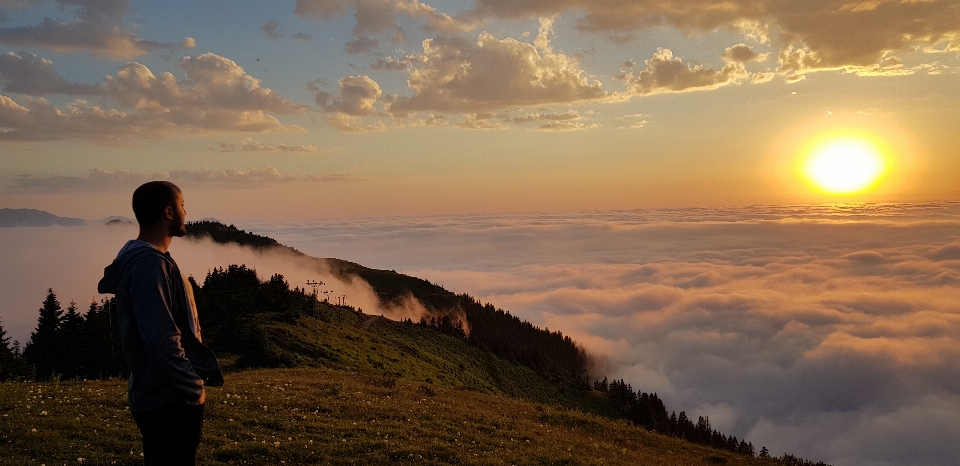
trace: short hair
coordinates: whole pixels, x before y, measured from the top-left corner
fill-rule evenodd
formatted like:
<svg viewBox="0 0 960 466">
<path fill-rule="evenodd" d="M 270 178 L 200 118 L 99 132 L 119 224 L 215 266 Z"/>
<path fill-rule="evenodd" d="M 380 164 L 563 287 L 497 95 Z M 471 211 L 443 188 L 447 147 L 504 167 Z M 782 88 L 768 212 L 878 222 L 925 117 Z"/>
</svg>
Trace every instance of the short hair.
<svg viewBox="0 0 960 466">
<path fill-rule="evenodd" d="M 163 217 L 165 208 L 169 206 L 173 207 L 176 199 L 176 193 L 181 191 L 178 187 L 172 183 L 167 181 L 151 181 L 140 186 L 134 191 L 132 199 L 132 205 L 135 216 L 138 222 L 141 227 L 150 227 L 159 224 Z"/>
</svg>

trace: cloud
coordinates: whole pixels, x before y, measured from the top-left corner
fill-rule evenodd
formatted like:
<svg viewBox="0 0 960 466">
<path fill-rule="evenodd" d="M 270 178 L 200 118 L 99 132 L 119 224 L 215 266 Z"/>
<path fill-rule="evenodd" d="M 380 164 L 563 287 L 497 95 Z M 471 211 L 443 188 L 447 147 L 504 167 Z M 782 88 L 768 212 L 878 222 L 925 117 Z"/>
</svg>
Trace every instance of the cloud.
<svg viewBox="0 0 960 466">
<path fill-rule="evenodd" d="M 38 95 L 59 94 L 93 96 L 105 94 L 105 90 L 102 86 L 85 84 L 71 83 L 57 73 L 53 66 L 53 62 L 33 54 L 18 55 L 12 52 L 0 55 L 0 81 L 3 85 L 2 91 L 30 95 Z"/>
<path fill-rule="evenodd" d="M 549 215 L 469 215 L 408 219 L 376 219 L 283 225 L 251 224 L 241 227 L 274 237 L 309 254 L 337 256 L 372 267 L 401 270 L 501 307 L 540 326 L 562 331 L 609 361 L 596 375 L 627 379 L 637 389 L 657 392 L 670 409 L 710 415 L 715 427 L 779 454 L 786 451 L 837 465 L 950 465 L 960 452 L 954 439 L 960 434 L 960 375 L 953 369 L 960 356 L 960 245 L 960 203 L 939 204 L 838 206 L 755 207 L 699 210 L 647 210 Z"/>
<path fill-rule="evenodd" d="M 267 37 L 274 38 L 279 38 L 284 36 L 279 33 L 280 26 L 279 22 L 275 19 L 271 19 L 262 25 L 260 29 Z"/>
<path fill-rule="evenodd" d="M 303 40 L 307 41 L 312 40 L 313 36 L 311 34 L 300 32 L 293 34 L 293 38 L 299 40 Z"/>
<path fill-rule="evenodd" d="M 726 48 L 722 56 L 725 61 L 737 63 L 745 63 L 751 61 L 765 61 L 769 54 L 759 54 L 755 52 L 751 46 L 742 43 Z"/>
<path fill-rule="evenodd" d="M 879 63 L 888 53 L 920 48 L 958 37 L 960 25 L 954 18 L 960 17 L 960 4 L 951 0 L 902 1 L 896 0 L 857 1 L 835 0 L 813 0 L 800 3 L 775 0 L 692 0 L 665 2 L 650 0 L 615 0 L 600 2 L 585 0 L 477 0 L 475 8 L 466 16 L 476 19 L 494 18 L 525 19 L 548 16 L 578 10 L 577 26 L 580 31 L 609 34 L 617 36 L 666 24 L 687 32 L 701 32 L 725 28 L 743 33 L 746 38 L 766 43 L 772 36 L 780 45 L 782 54 L 789 47 L 809 50 L 818 60 L 816 69 L 835 69 L 849 66 L 864 67 Z"/>
<path fill-rule="evenodd" d="M 315 100 L 325 112 L 336 112 L 352 116 L 374 115 L 378 112 L 374 107 L 382 94 L 380 86 L 368 76 L 362 75 L 358 76 L 350 76 L 342 78 L 338 81 L 340 98 L 334 98 L 331 93 L 321 91 L 311 82 L 307 87 L 315 92 Z"/>
<path fill-rule="evenodd" d="M 537 130 L 542 131 L 559 131 L 563 132 L 587 129 L 600 128 L 599 124 L 595 123 L 587 125 L 587 124 L 580 122 L 558 121 L 552 121 L 537 127 Z"/>
<path fill-rule="evenodd" d="M 693 66 L 683 63 L 682 59 L 674 56 L 672 50 L 659 48 L 652 58 L 644 61 L 647 68 L 637 73 L 629 72 L 616 77 L 626 83 L 628 95 L 646 95 L 659 93 L 714 89 L 729 84 L 735 83 L 749 76 L 742 64 L 738 62 L 729 62 L 719 70 L 705 68 L 700 65 Z M 742 51 L 731 53 L 743 55 Z"/>
<path fill-rule="evenodd" d="M 69 21 L 47 18 L 38 24 L 29 26 L 0 28 L 0 44 L 16 46 L 44 48 L 63 53 L 69 53 L 82 50 L 90 51 L 97 56 L 119 59 L 129 59 L 157 49 L 171 50 L 188 47 L 194 41 L 187 37 L 182 44 L 168 43 L 144 40 L 127 31 L 121 21 L 129 9 L 127 0 L 57 0 L 56 2 L 61 9 L 67 11 L 77 10 L 77 17 Z"/>
<path fill-rule="evenodd" d="M 403 58 L 397 59 L 393 57 L 389 57 L 383 58 L 381 57 L 376 59 L 369 67 L 374 70 L 399 71 L 406 71 L 411 65 L 411 58 Z"/>
<path fill-rule="evenodd" d="M 52 176 L 37 176 L 26 174 L 14 176 L 6 191 L 11 192 L 66 192 L 130 190 L 145 182 L 153 180 L 166 180 L 185 185 L 197 185 L 246 186 L 280 184 L 299 182 L 326 182 L 363 181 L 362 178 L 344 174 L 284 174 L 274 167 L 266 166 L 258 168 L 216 170 L 205 168 L 198 170 L 180 170 L 160 171 L 148 173 L 123 170 L 109 171 L 98 168 L 89 169 L 87 176 L 56 175 Z"/>
<path fill-rule="evenodd" d="M 463 32 L 476 28 L 477 22 L 462 22 L 444 13 L 440 13 L 434 8 L 417 0 L 297 0 L 295 12 L 298 16 L 328 20 L 345 15 L 349 9 L 354 11 L 355 26 L 352 32 L 353 38 L 345 47 L 346 52 L 356 54 L 370 52 L 378 46 L 380 41 L 373 37 L 387 35 L 392 43 L 402 43 L 407 35 L 397 21 L 397 16 L 404 16 L 411 19 L 424 21 L 423 30 L 427 32 L 450 34 Z"/>
<path fill-rule="evenodd" d="M 516 124 L 534 121 L 552 121 L 556 122 L 563 121 L 577 120 L 581 119 L 580 115 L 574 110 L 568 110 L 567 112 L 563 113 L 542 114 L 538 113 L 529 113 L 518 117 L 514 117 L 512 121 Z"/>
<path fill-rule="evenodd" d="M 382 122 L 378 122 L 374 124 L 366 125 L 360 117 L 338 112 L 328 117 L 327 121 L 329 125 L 343 132 L 358 133 L 379 132 L 386 131 L 386 125 Z"/>
<path fill-rule="evenodd" d="M 302 153 L 310 153 L 317 152 L 317 148 L 312 145 L 301 145 L 293 146 L 285 144 L 267 145 L 263 144 L 248 137 L 241 141 L 240 144 L 235 144 L 223 142 L 220 143 L 220 152 L 279 152 Z"/>
<path fill-rule="evenodd" d="M 101 95 L 115 98 L 126 107 L 133 108 L 131 112 L 96 105 L 84 100 L 76 100 L 61 110 L 43 98 L 24 98 L 21 104 L 6 96 L 0 95 L 0 140 L 24 141 L 80 139 L 98 143 L 119 143 L 130 138 L 141 139 L 170 137 L 179 132 L 207 132 L 230 131 L 258 132 L 277 131 L 303 131 L 299 127 L 282 125 L 278 119 L 267 113 L 284 114 L 302 113 L 305 108 L 289 101 L 270 89 L 261 87 L 259 82 L 231 60 L 211 53 L 184 57 L 179 63 L 188 79 L 180 82 L 169 71 L 157 76 L 146 66 L 134 61 L 121 66 L 115 76 L 108 76 L 97 86 L 74 85 L 50 78 L 52 69 L 42 60 L 30 60 L 48 78 L 44 86 L 38 90 L 96 89 Z"/>
<path fill-rule="evenodd" d="M 507 129 L 507 126 L 501 124 L 498 118 L 494 114 L 485 112 L 486 113 L 472 114 L 463 114 L 463 120 L 457 123 L 456 126 L 460 128 L 482 130 L 500 130 Z"/>
<path fill-rule="evenodd" d="M 500 40 L 488 33 L 482 33 L 476 43 L 453 37 L 440 37 L 423 41 L 423 53 L 413 57 L 414 66 L 408 70 L 408 84 L 413 92 L 413 96 L 399 96 L 389 104 L 389 111 L 399 116 L 424 111 L 455 113 L 475 113 L 522 107 L 595 100 L 606 96 L 599 82 L 589 80 L 575 58 L 553 51 L 548 37 L 552 30 L 552 20 L 541 20 L 540 32 L 533 45 L 508 38 Z"/>
</svg>

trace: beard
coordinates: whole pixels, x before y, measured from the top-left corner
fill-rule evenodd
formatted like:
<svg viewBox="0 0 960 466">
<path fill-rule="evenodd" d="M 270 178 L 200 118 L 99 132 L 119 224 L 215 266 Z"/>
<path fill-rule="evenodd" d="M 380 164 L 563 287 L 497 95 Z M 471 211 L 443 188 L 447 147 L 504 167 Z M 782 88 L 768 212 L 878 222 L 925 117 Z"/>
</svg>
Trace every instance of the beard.
<svg viewBox="0 0 960 466">
<path fill-rule="evenodd" d="M 181 221 L 178 226 L 176 225 L 171 225 L 171 229 L 170 234 L 174 237 L 184 237 L 187 233 L 186 226 L 185 228 L 185 223 Z"/>
</svg>

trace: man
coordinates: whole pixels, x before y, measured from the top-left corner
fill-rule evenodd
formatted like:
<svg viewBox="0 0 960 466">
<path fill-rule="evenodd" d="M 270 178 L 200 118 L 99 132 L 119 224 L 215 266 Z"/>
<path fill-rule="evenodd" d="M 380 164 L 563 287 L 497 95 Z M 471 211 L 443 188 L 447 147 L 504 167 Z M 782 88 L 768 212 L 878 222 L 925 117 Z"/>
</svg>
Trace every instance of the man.
<svg viewBox="0 0 960 466">
<path fill-rule="evenodd" d="M 141 185 L 133 194 L 133 209 L 140 228 L 138 237 L 124 245 L 98 285 L 98 292 L 116 294 L 117 318 L 123 351 L 131 372 L 128 387 L 128 404 L 142 436 L 144 457 L 147 466 L 194 465 L 201 435 L 205 397 L 204 386 L 221 386 L 223 379 L 216 358 L 203 343 L 191 286 L 167 251 L 173 238 L 186 235 L 184 199 L 181 190 L 171 182 L 154 181 Z"/>
</svg>

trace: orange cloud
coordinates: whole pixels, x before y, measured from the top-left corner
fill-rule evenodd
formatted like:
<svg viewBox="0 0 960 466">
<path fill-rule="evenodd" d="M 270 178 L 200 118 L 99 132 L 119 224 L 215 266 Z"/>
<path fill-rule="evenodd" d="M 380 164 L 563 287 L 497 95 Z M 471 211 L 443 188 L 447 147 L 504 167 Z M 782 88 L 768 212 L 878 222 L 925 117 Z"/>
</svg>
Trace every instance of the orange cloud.
<svg viewBox="0 0 960 466">
<path fill-rule="evenodd" d="M 533 45 L 508 38 L 501 40 L 488 33 L 481 34 L 475 44 L 464 39 L 447 37 L 424 40 L 422 53 L 410 58 L 413 65 L 408 71 L 408 84 L 414 95 L 396 97 L 388 106 L 388 111 L 399 116 L 424 111 L 456 113 L 474 113 L 522 107 L 595 100 L 607 95 L 599 82 L 588 79 L 575 58 L 553 51 L 548 37 L 552 30 L 552 20 L 542 20 L 539 34 Z"/>
<path fill-rule="evenodd" d="M 281 131 L 303 131 L 297 126 L 285 126 L 271 114 L 301 114 L 305 107 L 294 104 L 270 89 L 261 87 L 259 82 L 231 60 L 211 53 L 197 56 L 183 58 L 179 63 L 189 79 L 180 82 L 169 72 L 156 76 L 144 65 L 134 62 L 122 65 L 115 76 L 107 76 L 101 85 L 81 87 L 56 79 L 46 62 L 39 62 L 38 73 L 49 78 L 44 85 L 33 90 L 48 92 L 94 89 L 102 95 L 115 98 L 134 111 L 107 108 L 78 99 L 61 110 L 45 99 L 25 98 L 22 105 L 7 96 L 0 96 L 0 140 L 51 140 L 80 139 L 98 143 L 116 144 L 130 138 L 143 139 L 169 137 L 179 132 L 208 132 L 231 131 L 256 132 Z M 10 74 L 3 70 L 0 77 L 7 78 Z"/>
</svg>

